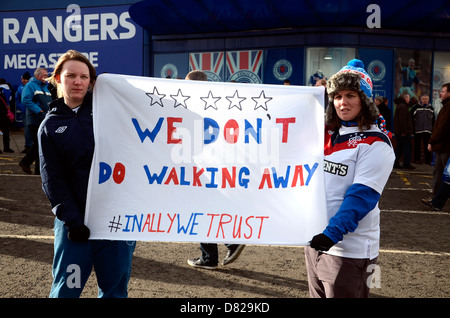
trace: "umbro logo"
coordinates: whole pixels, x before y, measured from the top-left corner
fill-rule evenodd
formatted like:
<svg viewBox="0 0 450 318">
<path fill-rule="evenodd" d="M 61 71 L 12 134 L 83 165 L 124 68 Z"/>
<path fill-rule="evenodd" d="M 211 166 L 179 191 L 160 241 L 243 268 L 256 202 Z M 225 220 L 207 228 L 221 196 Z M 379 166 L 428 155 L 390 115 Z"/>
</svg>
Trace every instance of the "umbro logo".
<svg viewBox="0 0 450 318">
<path fill-rule="evenodd" d="M 55 133 L 63 133 L 67 128 L 67 126 L 63 126 L 59 127 L 58 129 L 56 129 Z"/>
</svg>

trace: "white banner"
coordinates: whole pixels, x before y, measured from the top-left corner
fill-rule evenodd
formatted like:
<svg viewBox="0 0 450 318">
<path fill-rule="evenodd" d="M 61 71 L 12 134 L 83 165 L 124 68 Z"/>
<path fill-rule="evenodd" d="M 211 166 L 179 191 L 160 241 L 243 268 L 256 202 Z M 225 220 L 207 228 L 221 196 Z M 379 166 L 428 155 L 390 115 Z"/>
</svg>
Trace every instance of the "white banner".
<svg viewBox="0 0 450 318">
<path fill-rule="evenodd" d="M 85 222 L 91 231 L 91 239 L 170 241 L 290 245 L 306 245 L 313 235 L 322 232 L 327 224 L 323 174 L 324 114 L 324 89 L 316 87 L 206 82 L 103 74 L 98 77 L 94 91 L 94 130 L 96 147 L 90 176 Z"/>
</svg>

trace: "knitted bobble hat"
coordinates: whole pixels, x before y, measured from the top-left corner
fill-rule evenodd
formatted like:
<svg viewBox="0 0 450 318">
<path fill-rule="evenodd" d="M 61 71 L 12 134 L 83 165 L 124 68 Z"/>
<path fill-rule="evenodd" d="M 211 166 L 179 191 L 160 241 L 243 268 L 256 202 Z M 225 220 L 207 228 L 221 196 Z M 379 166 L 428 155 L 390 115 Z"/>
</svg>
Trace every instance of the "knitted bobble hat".
<svg viewBox="0 0 450 318">
<path fill-rule="evenodd" d="M 357 59 L 353 59 L 344 67 L 330 78 L 327 82 L 327 92 L 329 97 L 330 105 L 333 105 L 333 100 L 336 93 L 343 90 L 351 90 L 357 92 L 361 98 L 363 106 L 368 108 L 372 116 L 370 117 L 376 117 L 379 113 L 378 109 L 371 98 L 372 96 L 372 81 L 370 77 L 364 69 L 364 65 L 362 61 Z M 331 111 L 330 107 L 328 107 L 326 111 Z"/>
<path fill-rule="evenodd" d="M 364 65 L 362 61 L 357 59 L 354 59 L 350 61 L 349 60 L 348 64 L 330 78 L 329 82 L 327 89 L 329 95 L 333 94 L 334 95 L 337 91 L 347 89 L 357 91 L 361 90 L 367 97 L 372 98 L 372 91 L 373 87 L 371 78 L 364 69 Z M 357 79 L 359 74 L 359 80 Z"/>
</svg>

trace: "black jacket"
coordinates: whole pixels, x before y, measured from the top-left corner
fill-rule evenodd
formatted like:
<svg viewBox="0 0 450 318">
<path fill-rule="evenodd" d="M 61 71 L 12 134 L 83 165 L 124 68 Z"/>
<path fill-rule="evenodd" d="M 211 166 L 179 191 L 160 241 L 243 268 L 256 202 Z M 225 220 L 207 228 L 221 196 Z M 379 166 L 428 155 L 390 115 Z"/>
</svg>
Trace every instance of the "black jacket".
<svg viewBox="0 0 450 318">
<path fill-rule="evenodd" d="M 92 109 L 92 95 L 88 94 L 85 98 L 83 103 L 76 113 L 65 104 L 61 98 L 51 103 L 49 112 L 40 126 L 38 134 L 41 176 L 43 189 L 51 204 L 53 213 L 62 221 L 69 230 L 83 225 L 87 192 L 90 170 L 94 152 L 94 143 Z"/>
<path fill-rule="evenodd" d="M 443 153 L 450 154 L 450 98 L 446 98 L 443 102 L 443 106 L 438 115 L 433 129 L 432 135 L 428 143 L 432 145 L 432 150 L 439 153 Z"/>
<path fill-rule="evenodd" d="M 394 115 L 393 126 L 394 134 L 397 136 L 407 135 L 411 135 L 413 132 L 412 120 L 411 115 L 408 109 L 408 106 L 403 98 L 400 97 L 393 101 L 397 104 Z"/>
</svg>

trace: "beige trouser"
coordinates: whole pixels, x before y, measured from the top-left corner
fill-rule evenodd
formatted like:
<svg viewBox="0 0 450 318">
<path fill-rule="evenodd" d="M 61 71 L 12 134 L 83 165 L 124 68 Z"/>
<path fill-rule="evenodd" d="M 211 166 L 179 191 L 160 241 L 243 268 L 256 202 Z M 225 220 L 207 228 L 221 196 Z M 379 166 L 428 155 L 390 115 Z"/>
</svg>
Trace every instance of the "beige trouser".
<svg viewBox="0 0 450 318">
<path fill-rule="evenodd" d="M 372 264 L 376 264 L 377 258 L 372 260 L 366 259 L 356 259 L 340 257 L 326 254 L 318 251 L 306 245 L 305 250 L 306 263 L 310 296 L 314 298 L 367 298 L 370 290 L 368 282 L 373 272 L 367 267 Z"/>
</svg>

